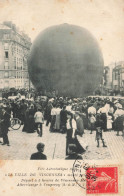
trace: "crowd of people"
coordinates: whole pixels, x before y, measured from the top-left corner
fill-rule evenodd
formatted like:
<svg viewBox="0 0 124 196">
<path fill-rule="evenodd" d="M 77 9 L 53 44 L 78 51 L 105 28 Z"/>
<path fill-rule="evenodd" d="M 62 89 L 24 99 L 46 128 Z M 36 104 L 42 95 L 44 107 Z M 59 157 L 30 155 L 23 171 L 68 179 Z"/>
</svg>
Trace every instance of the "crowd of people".
<svg viewBox="0 0 124 196">
<path fill-rule="evenodd" d="M 123 135 L 124 125 L 124 100 L 116 98 L 112 99 L 105 97 L 94 97 L 78 98 L 58 97 L 50 98 L 46 97 L 44 100 L 41 96 L 40 99 L 38 96 L 32 99 L 21 99 L 19 95 L 17 98 L 13 100 L 5 98 L 1 100 L 0 108 L 1 106 L 0 115 L 0 127 L 1 129 L 0 134 L 3 139 L 3 145 L 10 145 L 8 137 L 8 132 L 10 124 L 10 117 L 17 118 L 21 121 L 23 126 L 22 130 L 23 132 L 32 133 L 37 131 L 38 135 L 42 137 L 44 132 L 43 127 L 43 122 L 47 126 L 49 126 L 49 132 L 57 132 L 61 134 L 66 134 L 66 159 L 72 159 L 76 156 L 82 158 L 78 155 L 84 153 L 87 149 L 89 144 L 83 139 L 83 135 L 86 131 L 90 130 L 90 135 L 94 131 L 96 132 L 95 137 L 98 148 L 101 140 L 103 147 L 108 147 L 104 140 L 104 132 L 114 130 L 117 136 Z M 43 148 L 44 144 L 41 145 Z"/>
</svg>

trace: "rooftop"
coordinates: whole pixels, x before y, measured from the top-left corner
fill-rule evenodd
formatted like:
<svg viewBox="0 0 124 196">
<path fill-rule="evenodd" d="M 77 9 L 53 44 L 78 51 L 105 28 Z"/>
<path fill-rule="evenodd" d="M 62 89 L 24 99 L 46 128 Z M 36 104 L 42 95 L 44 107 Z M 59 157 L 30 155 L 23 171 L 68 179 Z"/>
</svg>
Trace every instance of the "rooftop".
<svg viewBox="0 0 124 196">
<path fill-rule="evenodd" d="M 0 29 L 11 29 L 11 28 L 3 24 L 0 24 Z"/>
</svg>

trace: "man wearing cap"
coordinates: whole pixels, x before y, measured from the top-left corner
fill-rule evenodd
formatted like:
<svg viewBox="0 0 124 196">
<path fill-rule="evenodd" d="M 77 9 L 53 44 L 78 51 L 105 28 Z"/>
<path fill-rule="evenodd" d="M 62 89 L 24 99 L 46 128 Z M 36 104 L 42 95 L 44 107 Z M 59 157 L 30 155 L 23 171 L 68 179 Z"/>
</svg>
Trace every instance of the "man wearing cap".
<svg viewBox="0 0 124 196">
<path fill-rule="evenodd" d="M 1 126 L 3 138 L 3 144 L 1 145 L 6 145 L 7 143 L 7 146 L 11 146 L 9 144 L 8 133 L 8 129 L 10 125 L 10 115 L 6 112 L 7 108 L 4 106 L 2 109 L 1 122 Z"/>
<path fill-rule="evenodd" d="M 47 160 L 47 156 L 43 154 L 44 150 L 44 146 L 46 146 L 42 143 L 38 143 L 37 146 L 37 148 L 38 152 L 32 154 L 30 160 Z"/>
</svg>

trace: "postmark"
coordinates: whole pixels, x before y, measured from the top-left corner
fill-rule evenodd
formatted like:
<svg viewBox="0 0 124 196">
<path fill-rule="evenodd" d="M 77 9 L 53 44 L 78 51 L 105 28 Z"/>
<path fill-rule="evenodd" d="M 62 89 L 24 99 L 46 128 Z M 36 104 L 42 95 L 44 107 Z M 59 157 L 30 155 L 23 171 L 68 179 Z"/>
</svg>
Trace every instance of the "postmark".
<svg viewBox="0 0 124 196">
<path fill-rule="evenodd" d="M 89 164 L 84 161 L 85 160 L 80 160 L 76 159 L 74 162 L 72 171 L 73 175 L 73 177 L 75 181 L 81 188 L 86 189 L 86 180 L 87 176 L 85 175 L 87 175 L 86 171 L 90 168 Z"/>
<path fill-rule="evenodd" d="M 86 189 L 86 193 L 88 194 L 111 193 L 118 193 L 118 168 L 113 166 L 110 167 L 106 166 L 90 165 L 85 161 L 83 160 L 75 160 L 73 166 L 72 173 L 73 171 L 73 177 L 75 181 L 81 188 Z"/>
</svg>

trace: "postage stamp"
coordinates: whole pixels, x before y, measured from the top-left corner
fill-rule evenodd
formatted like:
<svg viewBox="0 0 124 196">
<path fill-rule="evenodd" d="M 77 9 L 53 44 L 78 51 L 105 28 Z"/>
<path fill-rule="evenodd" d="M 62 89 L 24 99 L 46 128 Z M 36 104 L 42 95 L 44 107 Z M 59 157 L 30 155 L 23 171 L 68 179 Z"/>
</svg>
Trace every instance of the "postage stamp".
<svg viewBox="0 0 124 196">
<path fill-rule="evenodd" d="M 87 194 L 98 193 L 118 193 L 118 168 L 116 167 L 99 167 L 97 168 L 88 168 L 86 171 L 86 186 Z"/>
<path fill-rule="evenodd" d="M 73 165 L 73 171 L 72 169 L 74 179 L 75 181 L 81 188 L 86 189 L 86 193 L 88 194 L 105 193 L 118 193 L 118 168 L 116 167 L 108 166 L 110 167 L 105 167 L 93 165 L 92 166 L 87 163 L 83 160 L 75 160 L 74 164 Z"/>
</svg>

